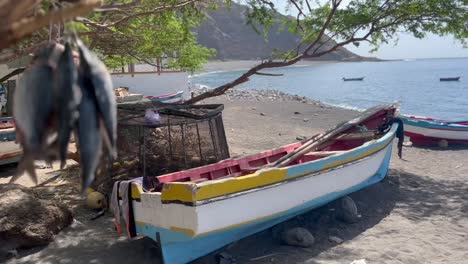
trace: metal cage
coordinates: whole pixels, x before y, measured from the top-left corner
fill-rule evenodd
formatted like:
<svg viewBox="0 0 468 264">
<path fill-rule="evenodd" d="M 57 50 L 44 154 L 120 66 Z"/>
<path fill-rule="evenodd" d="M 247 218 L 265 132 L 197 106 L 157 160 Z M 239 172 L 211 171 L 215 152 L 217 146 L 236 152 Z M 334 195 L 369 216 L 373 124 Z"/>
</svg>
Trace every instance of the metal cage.
<svg viewBox="0 0 468 264">
<path fill-rule="evenodd" d="M 220 104 L 197 105 L 164 104 L 152 102 L 121 104 L 118 108 L 118 157 L 110 170 L 101 168 L 101 173 L 112 177 L 97 177 L 94 185 L 96 189 L 106 192 L 111 190 L 113 182 L 117 181 L 149 176 L 156 176 L 218 162 L 229 157 L 229 152 L 222 117 L 224 106 Z M 160 117 L 160 121 L 155 124 L 149 124 L 145 118 L 145 109 L 156 109 Z M 108 164 L 108 155 L 104 155 L 102 164 Z"/>
</svg>

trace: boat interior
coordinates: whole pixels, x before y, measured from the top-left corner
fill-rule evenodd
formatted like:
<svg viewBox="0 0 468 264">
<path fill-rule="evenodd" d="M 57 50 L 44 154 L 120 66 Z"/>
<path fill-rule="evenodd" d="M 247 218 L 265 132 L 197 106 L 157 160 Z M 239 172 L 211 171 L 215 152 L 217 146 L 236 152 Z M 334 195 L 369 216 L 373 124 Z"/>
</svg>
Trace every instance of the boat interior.
<svg viewBox="0 0 468 264">
<path fill-rule="evenodd" d="M 240 158 L 223 160 L 217 163 L 205 166 L 159 176 L 150 178 L 151 187 L 146 189 L 153 191 L 160 192 L 165 182 L 189 182 L 198 183 L 211 180 L 215 180 L 233 177 L 238 177 L 250 174 L 258 170 L 272 165 L 279 160 L 303 148 L 311 140 L 305 140 L 301 142 L 295 143 L 271 150 L 245 157 Z M 358 123 L 351 125 L 342 131 L 328 138 L 313 148 L 298 156 L 283 163 L 281 167 L 290 166 L 318 160 L 334 155 L 338 155 L 352 149 L 358 147 L 371 140 L 377 139 L 381 137 L 386 133 L 384 127 L 388 128 L 393 121 L 393 117 L 395 109 L 382 109 L 371 116 Z M 350 123 L 352 121 L 341 124 L 321 134 L 322 135 L 335 130 L 341 125 Z"/>
</svg>

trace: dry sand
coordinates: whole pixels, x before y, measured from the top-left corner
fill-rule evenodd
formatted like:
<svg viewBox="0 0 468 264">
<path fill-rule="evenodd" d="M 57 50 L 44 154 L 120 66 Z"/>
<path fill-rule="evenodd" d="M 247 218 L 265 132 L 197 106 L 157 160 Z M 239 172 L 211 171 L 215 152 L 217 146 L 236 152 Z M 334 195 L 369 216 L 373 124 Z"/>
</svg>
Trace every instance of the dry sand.
<svg viewBox="0 0 468 264">
<path fill-rule="evenodd" d="M 467 263 L 468 255 L 468 170 L 468 148 L 434 149 L 425 149 L 406 147 L 403 153 L 404 160 L 399 160 L 396 154 L 392 158 L 391 169 L 387 178 L 382 182 L 351 195 L 356 202 L 363 219 L 355 224 L 345 224 L 332 218 L 333 203 L 287 222 L 287 226 L 300 226 L 309 229 L 316 238 L 316 243 L 311 248 L 298 248 L 282 245 L 273 236 L 270 229 L 235 243 L 224 250 L 236 258 L 238 263 L 350 263 L 354 260 L 365 259 L 367 263 Z M 130 241 L 114 232 L 109 214 L 95 221 L 90 221 L 89 217 L 93 214 L 74 198 L 77 190 L 77 175 L 71 172 L 63 176 L 45 175 L 42 179 L 51 179 L 41 186 L 50 199 L 60 200 L 71 205 L 75 212 L 78 222 L 57 236 L 56 240 L 47 247 L 20 251 L 20 256 L 6 263 L 159 263 L 155 248 L 151 249 L 148 239 L 138 239 Z M 340 121 L 348 119 L 357 113 L 351 111 L 298 102 L 258 101 L 246 99 L 236 100 L 225 96 L 208 102 L 225 103 L 224 120 L 231 156 L 249 154 L 294 142 L 297 136 L 309 136 L 326 129 Z M 0 168 L 0 182 L 8 181 L 14 167 Z M 197 261 L 198 264 L 216 263 L 214 253 Z M 344 240 L 340 245 L 328 240 L 330 235 L 338 236 Z M 61 180 L 62 186 L 55 186 L 57 178 Z"/>
</svg>

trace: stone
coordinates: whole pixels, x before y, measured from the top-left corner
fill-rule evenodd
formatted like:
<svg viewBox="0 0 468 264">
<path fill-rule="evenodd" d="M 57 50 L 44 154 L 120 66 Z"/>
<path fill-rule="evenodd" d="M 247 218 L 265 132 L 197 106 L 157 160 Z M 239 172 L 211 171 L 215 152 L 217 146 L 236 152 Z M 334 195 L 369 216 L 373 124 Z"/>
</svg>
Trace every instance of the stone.
<svg viewBox="0 0 468 264">
<path fill-rule="evenodd" d="M 232 264 L 236 263 L 236 261 L 234 257 L 230 254 L 226 252 L 221 252 L 216 256 L 217 262 L 219 264 Z"/>
<path fill-rule="evenodd" d="M 366 260 L 364 259 L 360 259 L 358 260 L 354 260 L 349 264 L 367 264 Z"/>
<path fill-rule="evenodd" d="M 337 213 L 338 218 L 343 221 L 347 223 L 355 223 L 359 221 L 361 217 L 361 216 L 358 212 L 357 207 L 354 201 L 348 196 L 344 196 L 346 197 L 341 198 L 339 204 L 339 209 Z"/>
<path fill-rule="evenodd" d="M 306 137 L 302 136 L 297 136 L 296 139 L 297 140 L 301 141 L 306 139 Z"/>
<path fill-rule="evenodd" d="M 304 122 L 308 122 L 310 120 L 306 118 L 303 119 Z"/>
<path fill-rule="evenodd" d="M 73 222 L 73 217 L 71 211 L 64 206 L 40 199 L 36 193 L 31 189 L 17 184 L 0 184 L 0 251 L 11 251 L 20 248 L 28 248 L 46 245 L 53 240 L 54 235 L 58 233 Z"/>
<path fill-rule="evenodd" d="M 302 114 L 300 112 L 296 111 L 295 110 L 294 114 L 297 115 Z"/>
<path fill-rule="evenodd" d="M 262 116 L 267 116 L 262 112 L 259 114 Z"/>
<path fill-rule="evenodd" d="M 315 241 L 314 237 L 308 230 L 304 228 L 296 227 L 297 228 L 288 229 L 282 232 L 280 237 L 282 243 L 287 245 L 299 247 L 309 247 L 313 245 Z"/>
<path fill-rule="evenodd" d="M 336 236 L 331 236 L 328 238 L 330 242 L 335 242 L 333 243 L 339 244 L 343 243 L 343 239 L 340 238 Z"/>
</svg>

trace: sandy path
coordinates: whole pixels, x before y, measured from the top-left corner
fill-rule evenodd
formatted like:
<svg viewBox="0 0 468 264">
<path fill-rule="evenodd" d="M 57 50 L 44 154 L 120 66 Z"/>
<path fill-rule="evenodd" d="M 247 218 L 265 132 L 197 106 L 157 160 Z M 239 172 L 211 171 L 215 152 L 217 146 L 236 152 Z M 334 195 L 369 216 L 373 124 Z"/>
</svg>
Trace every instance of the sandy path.
<svg viewBox="0 0 468 264">
<path fill-rule="evenodd" d="M 468 185 L 465 181 L 468 177 L 468 149 L 434 150 L 411 148 L 404 148 L 404 160 L 400 160 L 394 154 L 389 176 L 382 182 L 352 195 L 363 217 L 357 224 L 344 224 L 334 219 L 331 204 L 290 221 L 287 225 L 307 227 L 318 240 L 313 247 L 304 249 L 280 245 L 269 230 L 242 240 L 229 247 L 227 251 L 237 258 L 237 263 L 349 263 L 357 259 L 366 259 L 367 263 L 465 263 L 468 257 Z M 298 102 L 285 102 L 221 101 L 217 99 L 210 102 L 225 102 L 224 122 L 232 156 L 248 154 L 294 142 L 297 136 L 310 136 L 354 115 L 351 111 L 305 104 Z M 21 256 L 6 263 L 159 263 L 156 250 L 145 250 L 149 244 L 144 238 L 131 241 L 114 233 L 110 217 L 101 218 L 95 221 L 89 221 L 90 212 L 78 205 L 75 212 L 80 223 L 59 234 L 56 240 L 47 247 L 19 252 Z M 339 245 L 327 240 L 329 235 L 337 235 L 345 241 Z M 198 263 L 215 263 L 213 254 L 196 262 Z"/>
</svg>

